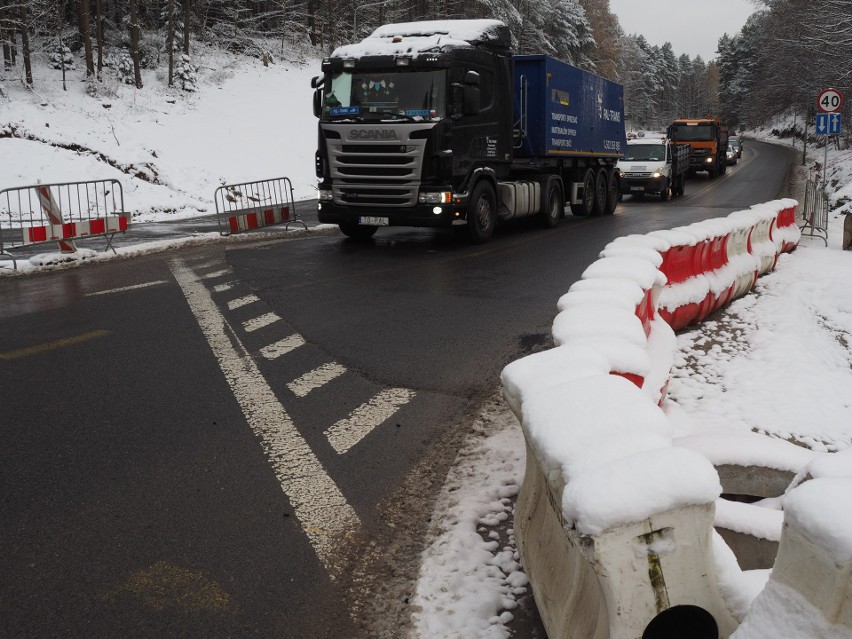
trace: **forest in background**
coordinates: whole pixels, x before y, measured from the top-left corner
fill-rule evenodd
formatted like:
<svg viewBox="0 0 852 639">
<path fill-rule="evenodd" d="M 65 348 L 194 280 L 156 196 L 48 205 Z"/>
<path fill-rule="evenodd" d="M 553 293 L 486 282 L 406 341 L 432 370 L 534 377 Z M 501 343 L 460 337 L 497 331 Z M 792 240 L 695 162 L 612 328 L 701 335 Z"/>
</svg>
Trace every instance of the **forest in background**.
<svg viewBox="0 0 852 639">
<path fill-rule="evenodd" d="M 266 65 L 294 50 L 325 56 L 340 44 L 362 39 L 380 24 L 432 19 L 497 18 L 509 25 L 517 53 L 546 53 L 625 85 L 626 116 L 631 127 L 660 129 L 677 116 L 721 115 L 734 127 L 760 126 L 792 109 L 801 122 L 786 134 L 800 133 L 807 117 L 812 125 L 818 91 L 830 85 L 848 96 L 852 90 L 852 3 L 848 0 L 754 0 L 755 12 L 740 32 L 720 37 L 717 58 L 708 61 L 675 52 L 670 44 L 652 45 L 641 35 L 625 33 L 606 0 L 438 0 L 376 0 L 364 3 L 347 0 L 2 0 L 0 7 L 0 40 L 3 50 L 0 99 L 6 82 L 32 83 L 32 53 L 39 53 L 66 76 L 87 78 L 94 96 L 106 73 L 114 74 L 122 81 L 142 88 L 141 68 L 167 68 L 168 85 L 192 92 L 198 63 L 193 59 L 193 41 L 262 59 Z M 849 141 L 849 107 L 844 105 L 844 134 Z"/>
</svg>

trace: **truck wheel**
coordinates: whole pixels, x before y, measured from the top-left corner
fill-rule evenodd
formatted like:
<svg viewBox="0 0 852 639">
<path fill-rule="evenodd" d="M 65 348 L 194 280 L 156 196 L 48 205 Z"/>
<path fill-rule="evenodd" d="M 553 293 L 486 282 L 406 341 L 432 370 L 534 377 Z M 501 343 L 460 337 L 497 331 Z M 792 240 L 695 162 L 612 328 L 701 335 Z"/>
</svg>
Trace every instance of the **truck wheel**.
<svg viewBox="0 0 852 639">
<path fill-rule="evenodd" d="M 378 228 L 377 226 L 363 225 L 348 223 L 341 223 L 339 226 L 340 230 L 347 236 L 353 239 L 362 241 L 369 239 L 377 232 Z"/>
<path fill-rule="evenodd" d="M 682 196 L 684 195 L 685 191 L 686 178 L 686 174 L 681 174 L 679 178 L 679 195 Z"/>
<path fill-rule="evenodd" d="M 618 176 L 615 170 L 609 169 L 607 172 L 607 189 L 606 204 L 604 214 L 609 215 L 614 213 L 618 203 L 622 198 Z"/>
<path fill-rule="evenodd" d="M 667 180 L 666 180 L 660 192 L 660 200 L 664 202 L 669 201 L 672 195 L 672 190 L 671 183 Z"/>
<path fill-rule="evenodd" d="M 493 188 L 489 182 L 483 180 L 478 183 L 474 189 L 470 200 L 467 215 L 467 221 L 468 237 L 472 243 L 479 244 L 486 242 L 493 234 L 496 226 L 497 216 L 496 196 Z"/>
<path fill-rule="evenodd" d="M 577 204 L 571 204 L 571 210 L 573 215 L 581 217 L 587 217 L 592 215 L 594 206 L 595 176 L 593 170 L 589 169 L 585 172 L 583 179 L 583 197 L 581 203 Z"/>
<path fill-rule="evenodd" d="M 551 228 L 557 225 L 564 213 L 564 201 L 561 185 L 558 179 L 554 177 L 550 177 L 544 182 L 542 192 L 542 207 L 538 217 L 545 228 Z"/>
<path fill-rule="evenodd" d="M 608 186 L 608 182 L 606 169 L 602 168 L 597 171 L 595 179 L 595 193 L 592 216 L 600 216 L 605 213 L 607 200 Z"/>
</svg>

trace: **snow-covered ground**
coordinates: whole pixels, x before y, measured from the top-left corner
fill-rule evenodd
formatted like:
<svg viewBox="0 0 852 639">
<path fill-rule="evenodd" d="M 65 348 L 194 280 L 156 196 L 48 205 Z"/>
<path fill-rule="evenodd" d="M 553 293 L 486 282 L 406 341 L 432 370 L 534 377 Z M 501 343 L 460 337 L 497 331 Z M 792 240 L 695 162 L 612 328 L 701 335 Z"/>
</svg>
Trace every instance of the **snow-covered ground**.
<svg viewBox="0 0 852 639">
<path fill-rule="evenodd" d="M 108 80 L 97 98 L 86 95 L 79 71 L 70 74 L 67 92 L 62 91 L 60 72 L 37 63 L 33 92 L 6 73 L 0 103 L 0 190 L 34 184 L 112 178 L 122 181 L 127 208 L 134 213 L 134 224 L 213 213 L 213 193 L 220 184 L 287 176 L 292 181 L 297 199 L 313 197 L 316 130 L 311 108 L 310 78 L 318 72 L 319 61 L 293 52 L 293 59 L 265 67 L 257 60 L 204 51 L 197 93 L 187 95 L 165 87 L 162 70 L 145 72 L 142 91 Z M 794 441 L 810 451 L 838 451 L 852 447 L 852 287 L 849 282 L 852 252 L 840 250 L 844 212 L 852 210 L 852 152 L 829 151 L 829 182 L 833 206 L 827 249 L 820 240 L 805 237 L 795 253 L 781 256 L 776 271 L 760 279 L 754 293 L 735 302 L 721 317 L 678 336 L 679 354 L 670 389 L 670 411 L 682 410 L 692 417 L 688 435 L 725 431 L 734 435 L 757 431 L 767 436 Z M 513 499 L 524 477 L 524 442 L 511 411 L 488 408 L 445 484 L 412 606 L 415 637 L 509 637 L 513 612 L 528 586 L 516 551 L 510 523 Z M 766 580 L 764 573 L 740 576 L 742 604 L 747 606 Z M 822 162 L 822 152 L 810 149 L 808 158 Z M 772 138 L 768 131 L 757 131 L 751 137 Z M 39 260 L 21 270 L 36 270 Z"/>
</svg>

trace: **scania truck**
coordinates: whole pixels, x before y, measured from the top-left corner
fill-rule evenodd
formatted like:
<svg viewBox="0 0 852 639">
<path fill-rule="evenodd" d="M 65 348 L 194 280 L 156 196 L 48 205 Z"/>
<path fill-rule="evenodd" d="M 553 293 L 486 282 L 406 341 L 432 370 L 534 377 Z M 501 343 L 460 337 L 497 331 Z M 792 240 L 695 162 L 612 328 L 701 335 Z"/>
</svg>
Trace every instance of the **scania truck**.
<svg viewBox="0 0 852 639">
<path fill-rule="evenodd" d="M 498 20 L 448 20 L 391 24 L 380 27 L 360 43 L 341 46 L 322 62 L 322 75 L 314 78 L 314 113 L 319 119 L 316 161 L 320 222 L 337 224 L 345 235 L 360 239 L 370 238 L 382 226 L 454 227 L 476 244 L 488 240 L 499 221 L 535 214 L 547 227 L 556 225 L 567 207 L 579 217 L 614 213 L 621 188 L 616 165 L 626 146 L 622 86 L 545 55 L 512 55 L 510 29 Z"/>
</svg>

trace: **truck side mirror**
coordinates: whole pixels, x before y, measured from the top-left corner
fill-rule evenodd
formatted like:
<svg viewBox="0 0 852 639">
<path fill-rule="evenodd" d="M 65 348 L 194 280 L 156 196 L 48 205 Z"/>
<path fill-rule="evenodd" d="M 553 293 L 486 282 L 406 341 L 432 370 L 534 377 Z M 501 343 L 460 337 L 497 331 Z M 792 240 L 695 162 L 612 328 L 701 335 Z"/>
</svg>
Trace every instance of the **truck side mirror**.
<svg viewBox="0 0 852 639">
<path fill-rule="evenodd" d="M 313 96 L 313 112 L 315 117 L 319 118 L 321 114 L 321 93 L 320 89 L 315 89 Z"/>
<path fill-rule="evenodd" d="M 471 70 L 466 72 L 464 80 L 464 84 L 470 86 L 474 86 L 478 87 L 480 84 L 480 73 Z"/>
<path fill-rule="evenodd" d="M 474 115 L 480 113 L 480 90 L 478 86 L 465 86 L 463 89 L 463 115 Z"/>
<path fill-rule="evenodd" d="M 316 76 L 311 79 L 311 88 L 316 89 L 321 87 L 324 83 L 324 76 Z"/>
</svg>

